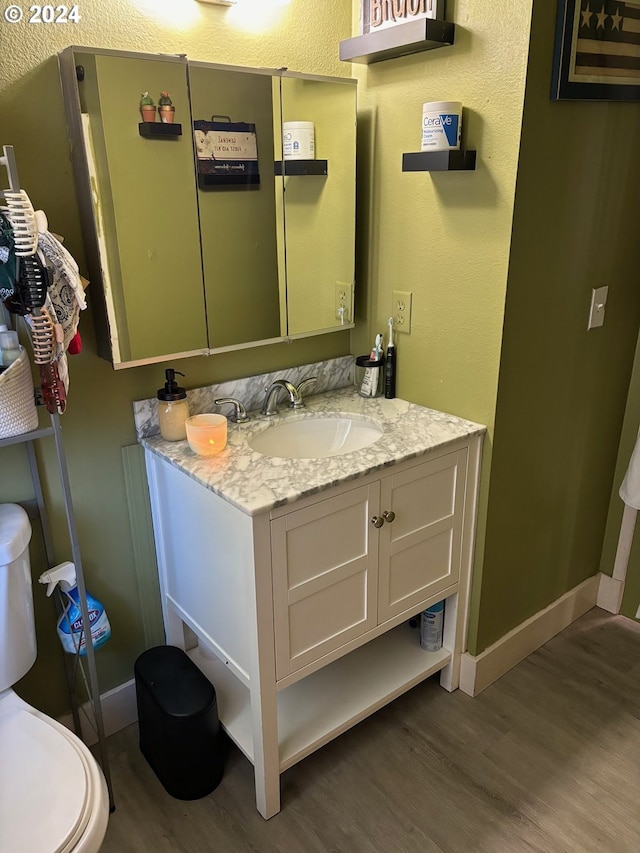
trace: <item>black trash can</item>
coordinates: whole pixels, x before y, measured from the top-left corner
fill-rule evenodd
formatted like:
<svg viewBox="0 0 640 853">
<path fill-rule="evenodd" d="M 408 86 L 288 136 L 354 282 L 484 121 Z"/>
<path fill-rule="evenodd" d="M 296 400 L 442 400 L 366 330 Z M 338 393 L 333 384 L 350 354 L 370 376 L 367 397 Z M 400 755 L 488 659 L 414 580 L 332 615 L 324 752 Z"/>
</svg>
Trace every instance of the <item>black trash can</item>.
<svg viewBox="0 0 640 853">
<path fill-rule="evenodd" d="M 134 668 L 138 713 L 140 750 L 169 794 L 181 800 L 194 800 L 205 796 L 213 791 L 221 781 L 224 768 L 225 741 L 219 723 L 215 690 L 212 684 L 181 649 L 171 646 L 158 646 L 146 651 L 136 660 Z"/>
</svg>

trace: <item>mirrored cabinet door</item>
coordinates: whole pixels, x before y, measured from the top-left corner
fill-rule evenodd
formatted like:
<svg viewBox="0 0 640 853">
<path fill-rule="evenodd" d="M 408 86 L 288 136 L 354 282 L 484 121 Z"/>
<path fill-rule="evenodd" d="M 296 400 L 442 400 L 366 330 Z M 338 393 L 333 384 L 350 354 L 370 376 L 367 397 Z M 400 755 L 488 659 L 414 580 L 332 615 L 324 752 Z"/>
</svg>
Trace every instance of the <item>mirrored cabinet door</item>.
<svg viewBox="0 0 640 853">
<path fill-rule="evenodd" d="M 282 120 L 285 131 L 284 174 L 284 212 L 288 333 L 292 337 L 353 325 L 353 306 L 355 225 L 356 82 L 346 78 L 323 78 L 283 71 L 281 81 Z M 309 133 L 308 124 L 312 125 L 314 157 L 307 163 L 292 151 L 292 159 L 287 159 L 287 128 L 291 126 L 304 122 L 302 133 Z M 306 140 L 302 135 L 299 147 L 304 148 Z"/>
<path fill-rule="evenodd" d="M 156 104 L 161 91 L 171 92 L 177 122 L 189 129 L 190 117 L 185 60 L 177 57 L 160 58 L 81 51 L 68 53 L 65 98 L 72 101 L 72 117 L 76 131 L 73 148 L 76 181 L 81 199 L 84 236 L 91 265 L 91 300 L 101 295 L 103 311 L 98 311 L 100 353 L 116 366 L 153 360 L 167 353 L 200 354 L 208 351 L 198 214 L 191 134 L 147 138 L 139 134 L 141 92 L 150 92 Z"/>
<path fill-rule="evenodd" d="M 279 337 L 287 330 L 280 318 L 274 159 L 274 79 L 271 72 L 232 68 L 190 61 L 188 65 L 198 179 L 198 202 L 207 322 L 211 349 L 220 349 Z"/>
</svg>

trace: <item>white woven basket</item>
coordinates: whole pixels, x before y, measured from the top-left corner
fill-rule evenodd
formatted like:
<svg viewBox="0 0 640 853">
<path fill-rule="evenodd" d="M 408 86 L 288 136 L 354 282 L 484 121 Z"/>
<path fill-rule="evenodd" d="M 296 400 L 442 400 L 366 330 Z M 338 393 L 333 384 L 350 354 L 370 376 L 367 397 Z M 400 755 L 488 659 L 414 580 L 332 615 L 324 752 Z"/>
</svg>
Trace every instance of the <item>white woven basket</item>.
<svg viewBox="0 0 640 853">
<path fill-rule="evenodd" d="M 0 374 L 0 438 L 7 438 L 38 429 L 38 416 L 34 398 L 34 388 L 29 361 L 26 350 L 21 346 L 20 356 Z"/>
</svg>

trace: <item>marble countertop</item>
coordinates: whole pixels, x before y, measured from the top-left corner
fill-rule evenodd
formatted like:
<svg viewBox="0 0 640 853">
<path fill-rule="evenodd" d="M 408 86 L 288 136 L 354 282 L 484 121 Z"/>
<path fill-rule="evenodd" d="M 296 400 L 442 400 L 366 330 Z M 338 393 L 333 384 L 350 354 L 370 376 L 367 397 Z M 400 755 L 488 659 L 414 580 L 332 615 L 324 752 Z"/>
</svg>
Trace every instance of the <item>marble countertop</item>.
<svg viewBox="0 0 640 853">
<path fill-rule="evenodd" d="M 485 426 L 398 399 L 363 398 L 351 387 L 307 397 L 305 409 L 288 410 L 283 403 L 279 414 L 267 417 L 253 411 L 247 424 L 228 424 L 228 440 L 226 448 L 219 454 L 209 457 L 195 455 L 186 441 L 170 442 L 156 436 L 139 439 L 142 445 L 249 515 L 256 515 L 331 487 L 369 474 L 465 438 L 483 434 Z M 353 452 L 328 458 L 298 459 L 265 456 L 251 449 L 248 442 L 257 433 L 273 425 L 294 419 L 343 414 L 375 422 L 383 429 L 383 435 L 373 444 Z"/>
</svg>

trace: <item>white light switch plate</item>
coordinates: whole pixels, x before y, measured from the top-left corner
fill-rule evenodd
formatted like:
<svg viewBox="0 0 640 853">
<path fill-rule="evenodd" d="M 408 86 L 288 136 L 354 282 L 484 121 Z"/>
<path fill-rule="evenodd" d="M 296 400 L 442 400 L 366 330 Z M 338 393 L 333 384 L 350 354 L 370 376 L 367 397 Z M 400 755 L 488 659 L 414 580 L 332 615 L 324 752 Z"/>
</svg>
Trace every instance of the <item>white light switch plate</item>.
<svg viewBox="0 0 640 853">
<path fill-rule="evenodd" d="M 592 289 L 592 297 L 587 330 L 602 326 L 604 323 L 606 305 L 608 293 L 608 286 Z"/>
</svg>

